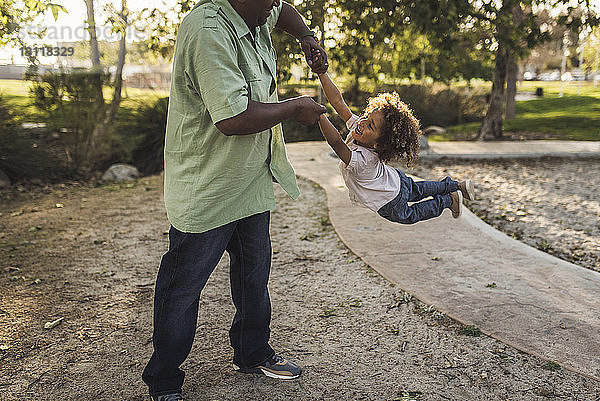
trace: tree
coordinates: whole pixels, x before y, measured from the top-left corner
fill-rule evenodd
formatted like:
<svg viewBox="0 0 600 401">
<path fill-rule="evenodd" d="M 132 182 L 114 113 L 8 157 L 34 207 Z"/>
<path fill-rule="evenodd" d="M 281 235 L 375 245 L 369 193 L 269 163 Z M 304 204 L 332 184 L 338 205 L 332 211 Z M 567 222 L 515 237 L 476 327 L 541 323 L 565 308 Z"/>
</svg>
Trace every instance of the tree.
<svg viewBox="0 0 600 401">
<path fill-rule="evenodd" d="M 39 36 L 40 32 L 29 32 L 28 28 L 36 19 L 48 11 L 51 11 L 56 21 L 60 12 L 66 12 L 66 10 L 62 5 L 45 0 L 2 0 L 0 3 L 0 45 L 6 45 L 25 46 L 26 44 L 22 37 L 23 33 Z M 31 62 L 35 62 L 37 56 L 33 55 L 29 57 Z"/>
<path fill-rule="evenodd" d="M 120 34 L 118 57 L 113 81 L 112 85 L 114 89 L 112 99 L 109 105 L 106 104 L 103 92 L 103 83 L 102 76 L 104 73 L 104 68 L 101 64 L 96 29 L 94 4 L 94 0 L 84 0 L 86 5 L 88 29 L 90 36 L 90 57 L 92 64 L 92 80 L 95 90 L 95 111 L 96 121 L 93 129 L 90 135 L 90 151 L 99 149 L 98 144 L 101 138 L 105 136 L 107 131 L 113 124 L 122 99 L 121 94 L 123 83 L 123 78 L 122 74 L 125 62 L 126 52 L 126 30 L 128 26 L 128 17 L 129 13 L 126 0 L 121 0 L 121 7 L 119 11 L 110 6 L 105 10 L 109 12 L 108 22 L 112 24 L 113 31 Z M 92 156 L 92 161 L 96 158 Z"/>
<path fill-rule="evenodd" d="M 467 2 L 460 0 L 435 0 L 428 2 L 410 2 L 406 10 L 409 16 L 423 31 L 441 34 L 446 31 L 453 32 L 475 25 L 486 27 L 494 36 L 490 47 L 495 53 L 495 62 L 489 106 L 478 136 L 481 139 L 497 139 L 502 137 L 502 128 L 505 97 L 505 88 L 508 66 L 512 65 L 511 58 L 517 60 L 537 45 L 549 39 L 549 33 L 542 30 L 538 13 L 533 12 L 534 9 L 561 7 L 564 11 L 558 18 L 559 23 L 575 31 L 579 30 L 584 26 L 598 26 L 598 18 L 590 7 L 588 0 L 501 0 L 493 2 Z M 578 14 L 573 2 L 581 6 L 586 11 Z"/>
<path fill-rule="evenodd" d="M 177 0 L 175 6 L 165 10 L 158 8 L 144 8 L 138 15 L 136 19 L 140 22 L 142 30 L 148 34 L 148 48 L 165 59 L 170 60 L 174 53 L 175 44 L 178 28 L 184 16 L 192 9 L 197 0 Z"/>
</svg>

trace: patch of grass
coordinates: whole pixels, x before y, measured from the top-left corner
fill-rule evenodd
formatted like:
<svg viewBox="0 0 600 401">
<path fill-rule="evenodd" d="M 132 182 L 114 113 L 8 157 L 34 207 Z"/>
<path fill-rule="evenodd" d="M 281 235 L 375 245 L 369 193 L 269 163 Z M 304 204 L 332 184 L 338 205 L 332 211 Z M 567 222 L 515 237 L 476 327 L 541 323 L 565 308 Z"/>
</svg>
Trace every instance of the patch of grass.
<svg viewBox="0 0 600 401">
<path fill-rule="evenodd" d="M 544 239 L 540 240 L 542 241 L 537 242 L 536 246 L 538 250 L 540 250 L 544 252 L 549 253 L 553 250 L 553 247 Z"/>
<path fill-rule="evenodd" d="M 526 101 L 518 101 L 516 105 L 516 119 L 504 121 L 504 132 L 530 132 L 551 134 L 551 139 L 564 140 L 571 140 L 596 141 L 600 140 L 600 89 L 589 83 L 582 83 L 578 92 L 576 82 L 564 83 L 564 97 L 559 97 L 561 86 L 561 82 L 544 82 L 536 81 L 519 83 L 518 92 L 534 92 L 537 87 L 541 87 L 544 91 L 544 96 L 538 99 Z M 446 134 L 427 137 L 431 141 L 437 141 L 458 140 L 474 136 L 482 125 L 479 121 L 447 127 Z M 478 86 L 490 90 L 487 82 Z"/>
<path fill-rule="evenodd" d="M 304 241 L 312 241 L 317 238 L 319 237 L 319 235 L 314 233 L 309 233 L 304 235 L 303 235 L 300 239 Z"/>
<path fill-rule="evenodd" d="M 419 391 L 401 390 L 394 399 L 394 401 L 414 401 L 423 400 L 423 393 Z"/>
<path fill-rule="evenodd" d="M 482 334 L 481 330 L 477 327 L 473 325 L 469 325 L 469 326 L 462 327 L 459 333 L 463 335 L 475 337 L 481 336 Z"/>
<path fill-rule="evenodd" d="M 561 369 L 561 366 L 557 363 L 553 361 L 548 361 L 542 365 L 542 368 L 551 371 L 557 371 Z"/>
<path fill-rule="evenodd" d="M 531 132 L 552 134 L 553 139 L 563 140 L 596 141 L 600 140 L 600 96 L 580 96 L 552 97 L 545 97 L 533 100 L 517 102 L 517 115 L 515 119 L 504 121 L 504 132 Z M 455 140 L 459 134 L 463 138 L 465 134 L 476 135 L 481 125 L 480 121 L 448 127 L 445 134 L 432 136 L 427 139 L 433 141 Z"/>
<path fill-rule="evenodd" d="M 347 305 L 350 307 L 356 307 L 358 308 L 362 307 L 362 302 L 359 298 L 355 298 L 351 300 L 350 300 Z"/>
<path fill-rule="evenodd" d="M 33 106 L 33 100 L 30 96 L 30 92 L 31 82 L 18 80 L 0 80 L 0 93 L 15 109 L 18 122 L 23 123 L 40 123 L 45 122 L 45 117 L 37 108 Z M 151 103 L 157 99 L 169 95 L 169 91 L 159 91 L 151 89 L 124 88 L 122 93 L 123 97 L 120 107 L 119 113 L 129 113 L 138 108 L 141 102 Z M 108 87 L 104 89 L 105 100 L 109 101 L 112 97 L 113 89 Z"/>
<path fill-rule="evenodd" d="M 321 226 L 326 227 L 331 226 L 331 223 L 328 215 L 323 215 L 322 217 L 321 215 L 320 222 Z"/>
<path fill-rule="evenodd" d="M 497 286 L 495 282 L 493 282 L 488 284 L 487 283 L 486 288 L 496 288 Z"/>
<path fill-rule="evenodd" d="M 317 315 L 320 317 L 327 318 L 334 316 L 337 316 L 336 312 L 334 308 L 328 308 L 324 310 L 323 310 L 321 314 Z"/>
</svg>

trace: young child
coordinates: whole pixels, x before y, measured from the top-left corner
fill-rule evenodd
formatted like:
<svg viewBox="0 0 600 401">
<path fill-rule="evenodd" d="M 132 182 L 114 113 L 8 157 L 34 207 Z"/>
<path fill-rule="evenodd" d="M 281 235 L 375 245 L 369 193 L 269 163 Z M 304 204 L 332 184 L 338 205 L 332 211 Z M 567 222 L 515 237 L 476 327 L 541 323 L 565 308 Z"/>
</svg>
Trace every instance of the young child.
<svg viewBox="0 0 600 401">
<path fill-rule="evenodd" d="M 471 180 L 458 182 L 447 177 L 441 181 L 414 181 L 399 170 L 384 164 L 390 160 L 405 157 L 408 166 L 417 159 L 419 150 L 419 122 L 406 104 L 402 102 L 396 93 L 382 93 L 369 101 L 362 117 L 353 114 L 345 102 L 340 92 L 325 72 L 319 78 L 327 99 L 346 124 L 350 132 L 345 142 L 338 131 L 324 114 L 320 117 L 319 126 L 326 140 L 341 160 L 340 168 L 352 202 L 367 207 L 390 221 L 406 224 L 411 224 L 439 216 L 445 208 L 450 208 L 455 219 L 461 215 L 463 197 L 470 200 L 474 199 L 474 188 Z M 420 201 L 430 196 L 434 198 L 430 200 Z M 411 205 L 407 202 L 418 202 Z"/>
</svg>

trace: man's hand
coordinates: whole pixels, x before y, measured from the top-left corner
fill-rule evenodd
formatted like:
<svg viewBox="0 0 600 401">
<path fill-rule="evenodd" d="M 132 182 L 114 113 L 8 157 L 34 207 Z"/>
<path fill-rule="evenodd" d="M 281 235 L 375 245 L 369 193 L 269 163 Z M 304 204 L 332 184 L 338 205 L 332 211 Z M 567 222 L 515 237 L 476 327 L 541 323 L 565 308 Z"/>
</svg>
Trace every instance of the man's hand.
<svg viewBox="0 0 600 401">
<path fill-rule="evenodd" d="M 301 40 L 300 44 L 303 52 L 304 52 L 307 63 L 310 67 L 313 72 L 317 74 L 322 74 L 327 72 L 328 66 L 327 55 L 323 48 L 321 47 L 313 36 L 304 36 Z M 316 58 L 315 55 L 319 55 Z"/>
<path fill-rule="evenodd" d="M 302 96 L 294 99 L 290 99 L 294 102 L 295 108 L 294 119 L 298 122 L 302 124 L 307 126 L 311 126 L 315 124 L 319 119 L 320 115 L 326 112 L 326 108 L 322 105 L 316 102 L 311 98 L 307 96 Z"/>
</svg>

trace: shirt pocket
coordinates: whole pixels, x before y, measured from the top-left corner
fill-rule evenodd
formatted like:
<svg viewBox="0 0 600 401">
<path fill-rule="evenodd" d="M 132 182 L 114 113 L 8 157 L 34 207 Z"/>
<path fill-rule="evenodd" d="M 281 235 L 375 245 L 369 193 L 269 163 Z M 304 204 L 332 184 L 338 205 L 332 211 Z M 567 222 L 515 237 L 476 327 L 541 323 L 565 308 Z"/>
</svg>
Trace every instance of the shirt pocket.
<svg viewBox="0 0 600 401">
<path fill-rule="evenodd" d="M 243 62 L 239 65 L 244 77 L 247 84 L 248 94 L 248 98 L 254 100 L 254 101 L 265 102 L 267 101 L 267 94 L 263 87 L 264 85 L 261 75 L 261 69 L 259 63 L 249 62 Z"/>
</svg>

